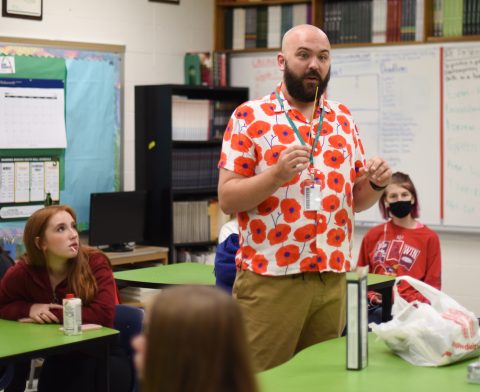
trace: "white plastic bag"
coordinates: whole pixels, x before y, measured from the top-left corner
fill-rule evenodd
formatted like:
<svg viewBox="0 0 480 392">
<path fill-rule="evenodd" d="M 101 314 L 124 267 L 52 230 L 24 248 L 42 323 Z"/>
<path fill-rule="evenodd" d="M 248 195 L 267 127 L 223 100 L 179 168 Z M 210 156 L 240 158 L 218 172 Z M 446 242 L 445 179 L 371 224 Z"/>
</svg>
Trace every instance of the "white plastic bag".
<svg viewBox="0 0 480 392">
<path fill-rule="evenodd" d="M 392 307 L 392 321 L 380 324 L 370 323 L 369 326 L 376 335 L 382 340 L 398 355 L 413 365 L 426 366 L 442 366 L 468 358 L 480 355 L 480 334 L 478 321 L 475 315 L 460 305 L 454 300 L 444 293 L 423 282 L 408 276 L 397 277 L 394 287 L 394 297 L 395 301 Z M 431 305 L 416 301 L 409 303 L 398 295 L 398 283 L 403 280 L 408 283 L 430 301 Z"/>
</svg>

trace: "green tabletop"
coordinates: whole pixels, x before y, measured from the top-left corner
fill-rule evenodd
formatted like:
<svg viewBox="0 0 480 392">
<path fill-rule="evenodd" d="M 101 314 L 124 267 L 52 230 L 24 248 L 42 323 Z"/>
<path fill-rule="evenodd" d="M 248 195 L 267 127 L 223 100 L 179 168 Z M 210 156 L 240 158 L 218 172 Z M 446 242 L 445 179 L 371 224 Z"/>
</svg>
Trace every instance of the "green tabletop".
<svg viewBox="0 0 480 392">
<path fill-rule="evenodd" d="M 168 285 L 206 285 L 215 286 L 214 266 L 210 265 L 195 263 L 175 263 L 177 264 L 162 265 L 153 267 L 141 268 L 130 270 L 115 272 L 114 276 L 117 281 L 132 286 L 156 288 Z"/>
<path fill-rule="evenodd" d="M 79 346 L 97 341 L 111 341 L 110 337 L 119 334 L 116 330 L 104 327 L 98 330 L 84 331 L 81 335 L 67 336 L 59 330 L 60 324 L 47 324 L 23 323 L 0 319 L 0 360 L 4 361 L 8 358 L 11 358 L 38 352 L 48 353 L 48 350 L 62 347 L 63 351 L 67 351 L 75 346 Z"/>
<path fill-rule="evenodd" d="M 370 274 L 369 272 L 367 279 L 367 283 L 370 289 L 376 290 L 375 289 L 375 288 L 381 285 L 385 284 L 389 286 L 393 286 L 393 284 L 396 278 L 395 276 L 382 275 L 378 274 Z"/>
<path fill-rule="evenodd" d="M 368 367 L 359 371 L 346 371 L 346 338 L 333 339 L 310 347 L 300 352 L 290 360 L 284 364 L 259 374 L 259 381 L 262 392 L 291 392 L 295 391 L 308 392 L 326 391 L 331 392 L 344 392 L 348 391 L 365 392 L 385 391 L 394 392 L 415 392 L 419 391 L 446 392 L 480 391 L 480 385 L 467 383 L 467 365 L 475 360 L 468 360 L 444 367 L 432 368 L 414 366 L 392 353 L 390 349 L 382 342 L 376 342 L 376 335 L 370 334 L 369 339 Z"/>
</svg>

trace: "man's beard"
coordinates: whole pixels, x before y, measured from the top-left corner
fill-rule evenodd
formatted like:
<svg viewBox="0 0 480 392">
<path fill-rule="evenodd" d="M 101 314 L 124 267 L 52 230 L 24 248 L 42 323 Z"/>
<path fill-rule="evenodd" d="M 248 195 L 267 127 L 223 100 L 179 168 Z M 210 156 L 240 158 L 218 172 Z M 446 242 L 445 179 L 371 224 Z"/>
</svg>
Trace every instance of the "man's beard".
<svg viewBox="0 0 480 392">
<path fill-rule="evenodd" d="M 318 79 L 318 97 L 320 97 L 326 90 L 330 77 L 330 67 L 327 74 L 323 80 L 319 73 L 313 70 L 301 76 L 296 76 L 289 68 L 287 63 L 285 62 L 284 78 L 285 84 L 289 94 L 295 99 L 302 102 L 311 102 L 315 100 L 316 90 L 316 85 L 312 83 L 308 86 L 303 85 L 305 78 L 314 77 Z"/>
</svg>

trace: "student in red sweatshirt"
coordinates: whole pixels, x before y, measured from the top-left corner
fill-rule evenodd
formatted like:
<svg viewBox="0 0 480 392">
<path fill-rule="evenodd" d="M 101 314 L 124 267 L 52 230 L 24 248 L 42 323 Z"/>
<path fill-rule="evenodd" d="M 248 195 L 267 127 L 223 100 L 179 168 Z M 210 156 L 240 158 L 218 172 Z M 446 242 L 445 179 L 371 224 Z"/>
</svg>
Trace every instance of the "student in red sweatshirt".
<svg viewBox="0 0 480 392">
<path fill-rule="evenodd" d="M 361 246 L 358 261 L 358 266 L 369 266 L 369 273 L 397 276 L 408 275 L 429 284 L 437 289 L 441 289 L 441 258 L 440 243 L 437 234 L 419 221 L 419 203 L 417 194 L 414 184 L 408 175 L 397 171 L 392 176 L 391 182 L 385 190 L 379 201 L 379 207 L 383 217 L 388 221 L 369 230 L 364 237 Z M 382 301 L 381 294 L 372 291 L 368 293 L 371 307 L 369 321 L 381 323 L 381 307 L 376 305 L 380 305 Z M 423 296 L 403 281 L 399 288 L 399 294 L 408 301 L 418 300 L 423 302 L 427 301 Z"/>
<path fill-rule="evenodd" d="M 11 269 L 10 267 L 0 283 L 0 318 L 42 324 L 63 322 L 62 311 L 62 300 L 69 292 L 82 299 L 82 322 L 99 324 L 113 328 L 116 298 L 116 288 L 109 260 L 104 254 L 97 250 L 81 245 L 76 226 L 76 214 L 69 206 L 55 205 L 39 209 L 28 219 L 24 231 L 24 241 L 27 253 Z M 90 382 L 95 378 L 90 376 L 95 370 L 91 357 L 84 353 L 76 352 L 66 355 L 59 355 L 46 359 L 40 376 L 38 391 L 84 391 L 90 389 Z"/>
</svg>

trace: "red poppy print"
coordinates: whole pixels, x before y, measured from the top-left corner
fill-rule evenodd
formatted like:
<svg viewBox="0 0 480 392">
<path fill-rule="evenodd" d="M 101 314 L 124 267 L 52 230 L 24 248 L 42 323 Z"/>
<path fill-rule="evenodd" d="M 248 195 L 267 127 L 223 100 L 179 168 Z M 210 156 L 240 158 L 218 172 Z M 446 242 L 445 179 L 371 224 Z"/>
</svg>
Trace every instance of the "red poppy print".
<svg viewBox="0 0 480 392">
<path fill-rule="evenodd" d="M 320 133 L 321 136 L 326 136 L 330 135 L 333 131 L 333 127 L 329 123 L 324 121 L 322 125 L 322 127 Z"/>
<path fill-rule="evenodd" d="M 322 199 L 322 206 L 325 211 L 329 212 L 333 212 L 337 210 L 340 204 L 340 202 L 339 198 L 335 195 L 330 195 Z"/>
<path fill-rule="evenodd" d="M 276 226 L 268 232 L 268 238 L 270 245 L 273 245 L 278 244 L 284 242 L 287 238 L 291 230 L 290 225 L 283 224 L 279 224 Z"/>
<path fill-rule="evenodd" d="M 252 261 L 252 265 L 253 271 L 259 274 L 262 274 L 266 272 L 268 266 L 268 262 L 264 256 L 260 254 L 256 254 L 253 258 Z"/>
<path fill-rule="evenodd" d="M 330 151 L 332 150 L 329 150 L 325 152 L 324 157 L 324 162 L 326 165 L 335 169 L 339 169 L 341 165 L 342 165 L 344 161 L 344 157 L 342 153 L 340 151 L 336 150 Z"/>
<path fill-rule="evenodd" d="M 255 146 L 255 155 L 257 164 L 259 164 L 262 160 L 262 155 L 263 151 L 261 146 L 257 144 Z"/>
<path fill-rule="evenodd" d="M 298 246 L 294 245 L 287 245 L 279 248 L 275 254 L 276 264 L 281 267 L 287 266 L 294 263 L 299 259 L 300 253 Z"/>
<path fill-rule="evenodd" d="M 255 167 L 255 163 L 253 159 L 242 157 L 237 157 L 234 161 L 234 170 L 235 172 L 244 176 L 249 177 L 253 176 Z"/>
<path fill-rule="evenodd" d="M 343 242 L 345 239 L 345 233 L 342 229 L 338 228 L 339 229 L 333 229 L 328 231 L 327 236 L 327 244 L 334 247 L 340 247 Z"/>
<path fill-rule="evenodd" d="M 298 173 L 289 181 L 281 185 L 281 187 L 287 187 L 291 185 L 295 184 L 300 180 L 301 174 L 302 173 Z"/>
<path fill-rule="evenodd" d="M 304 209 L 303 214 L 303 216 L 307 219 L 315 220 L 317 212 L 312 210 L 306 211 Z"/>
<path fill-rule="evenodd" d="M 350 207 L 352 206 L 352 202 L 353 198 L 352 188 L 350 183 L 346 183 L 345 188 L 345 197 L 347 205 Z"/>
<path fill-rule="evenodd" d="M 261 108 L 266 115 L 271 116 L 275 115 L 276 113 L 276 106 L 275 104 L 271 102 L 267 102 L 260 105 Z"/>
<path fill-rule="evenodd" d="M 270 215 L 272 212 L 276 210 L 279 205 L 279 200 L 276 196 L 271 196 L 266 199 L 266 200 L 259 204 L 257 208 L 258 212 L 259 215 L 266 216 Z"/>
<path fill-rule="evenodd" d="M 265 240 L 266 236 L 266 226 L 264 222 L 259 219 L 255 219 L 250 222 L 250 231 L 251 231 L 253 243 L 254 242 L 258 244 L 261 243 Z"/>
<path fill-rule="evenodd" d="M 237 218 L 239 226 L 242 230 L 246 230 L 248 223 L 250 219 L 249 216 L 247 212 L 240 212 L 237 214 Z"/>
<path fill-rule="evenodd" d="M 233 135 L 232 136 L 231 147 L 233 150 L 238 151 L 244 153 L 248 152 L 253 143 L 250 138 L 249 138 L 244 134 L 235 134 Z"/>
<path fill-rule="evenodd" d="M 242 119 L 246 122 L 247 126 L 249 124 L 255 119 L 253 111 L 253 108 L 250 107 L 246 105 L 241 105 L 236 109 L 235 114 L 234 114 L 236 118 L 240 120 Z"/>
<path fill-rule="evenodd" d="M 226 154 L 223 151 L 220 156 L 220 158 L 217 166 L 220 168 L 224 168 L 226 164 L 227 158 Z"/>
<path fill-rule="evenodd" d="M 319 184 L 322 190 L 325 188 L 325 174 L 323 171 L 316 169 L 314 169 L 314 179 L 316 184 Z"/>
<path fill-rule="evenodd" d="M 342 252 L 337 250 L 332 252 L 329 259 L 329 266 L 334 270 L 341 271 L 343 267 L 344 263 L 344 256 Z"/>
<path fill-rule="evenodd" d="M 303 272 L 311 272 L 318 271 L 318 266 L 316 261 L 314 257 L 308 257 L 301 260 L 300 265 L 300 271 Z"/>
<path fill-rule="evenodd" d="M 242 260 L 251 260 L 256 253 L 255 249 L 250 246 L 245 246 L 241 248 Z"/>
<path fill-rule="evenodd" d="M 310 126 L 306 126 L 304 125 L 297 128 L 302 138 L 305 143 L 309 143 L 310 139 L 311 139 Z"/>
<path fill-rule="evenodd" d="M 280 207 L 282 212 L 284 216 L 284 220 L 289 223 L 294 222 L 299 219 L 300 215 L 301 206 L 299 202 L 297 200 L 293 199 L 285 199 L 280 203 Z"/>
<path fill-rule="evenodd" d="M 360 168 L 361 170 L 364 166 L 364 164 L 361 160 L 357 160 L 356 162 L 355 160 L 355 165 L 356 178 L 360 177 L 361 175 L 361 173 Z"/>
<path fill-rule="evenodd" d="M 332 171 L 328 173 L 327 181 L 328 187 L 338 193 L 342 192 L 345 181 L 343 175 L 340 173 Z"/>
<path fill-rule="evenodd" d="M 301 227 L 296 230 L 295 229 L 294 236 L 295 240 L 299 242 L 307 242 L 315 237 L 315 231 L 316 233 L 315 225 L 313 224 L 308 224 L 306 225 Z"/>
<path fill-rule="evenodd" d="M 248 135 L 252 138 L 256 138 L 264 136 L 270 129 L 270 124 L 264 121 L 254 121 L 249 127 L 248 125 L 247 131 Z"/>
<path fill-rule="evenodd" d="M 339 109 L 344 113 L 348 115 L 352 114 L 351 113 L 349 109 L 344 105 L 343 104 L 339 104 Z"/>
<path fill-rule="evenodd" d="M 316 253 L 317 253 L 316 256 L 314 256 L 318 266 L 318 268 L 320 271 L 325 269 L 327 266 L 327 256 L 325 252 L 321 249 L 318 249 Z"/>
<path fill-rule="evenodd" d="M 275 145 L 270 149 L 265 152 L 265 161 L 269 167 L 277 163 L 280 156 L 281 152 L 285 150 L 288 147 L 281 145 Z"/>
<path fill-rule="evenodd" d="M 351 168 L 350 171 L 350 182 L 354 183 L 356 179 L 357 175 L 355 169 L 356 168 Z"/>
<path fill-rule="evenodd" d="M 351 270 L 351 264 L 349 260 L 345 260 L 344 265 L 345 272 L 346 270 L 347 272 Z"/>
<path fill-rule="evenodd" d="M 289 111 L 289 116 L 293 119 L 295 120 L 304 122 L 305 120 L 305 118 L 301 112 L 296 109 L 291 109 L 290 113 Z"/>
<path fill-rule="evenodd" d="M 362 141 L 360 140 L 362 139 L 358 139 L 357 138 L 359 147 L 361 153 L 363 154 L 361 155 L 365 155 L 365 152 Z"/>
<path fill-rule="evenodd" d="M 338 115 L 337 118 L 338 123 L 341 125 L 342 129 L 345 133 L 350 134 L 351 132 L 351 128 L 350 123 L 346 117 L 342 115 Z"/>
<path fill-rule="evenodd" d="M 328 141 L 331 147 L 338 149 L 343 149 L 346 147 L 347 143 L 345 138 L 341 135 L 333 135 L 328 138 Z"/>
<path fill-rule="evenodd" d="M 325 111 L 324 119 L 325 119 L 330 122 L 334 122 L 336 117 L 336 113 L 332 110 L 328 110 L 330 111 Z"/>
<path fill-rule="evenodd" d="M 230 140 L 233 128 L 233 120 L 234 119 L 230 118 L 225 130 L 224 134 L 223 135 L 223 140 L 228 141 Z"/>
<path fill-rule="evenodd" d="M 326 216 L 322 214 L 318 214 L 317 219 L 317 234 L 322 234 L 326 231 L 327 227 L 327 220 Z"/>
<path fill-rule="evenodd" d="M 289 126 L 280 124 L 276 124 L 273 126 L 273 130 L 275 134 L 278 138 L 281 143 L 288 144 L 293 143 L 295 139 L 295 135 L 293 131 Z"/>
<path fill-rule="evenodd" d="M 336 212 L 334 217 L 335 223 L 337 226 L 341 226 L 342 227 L 346 225 L 348 220 L 349 220 L 348 215 L 348 213 L 346 209 L 342 209 L 337 212 Z"/>
<path fill-rule="evenodd" d="M 346 148 L 347 150 L 347 155 L 350 157 L 352 157 L 352 148 L 351 144 L 347 144 Z"/>
</svg>

